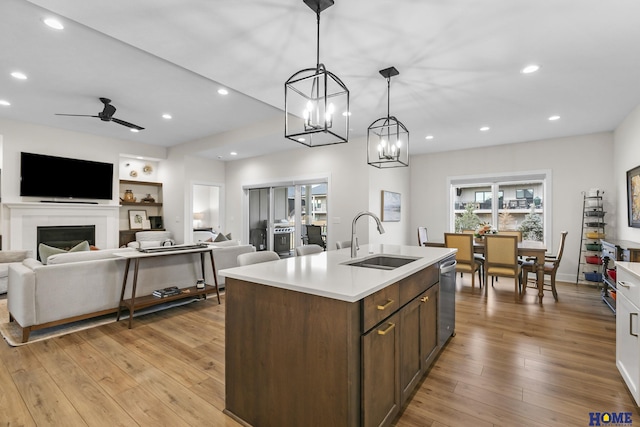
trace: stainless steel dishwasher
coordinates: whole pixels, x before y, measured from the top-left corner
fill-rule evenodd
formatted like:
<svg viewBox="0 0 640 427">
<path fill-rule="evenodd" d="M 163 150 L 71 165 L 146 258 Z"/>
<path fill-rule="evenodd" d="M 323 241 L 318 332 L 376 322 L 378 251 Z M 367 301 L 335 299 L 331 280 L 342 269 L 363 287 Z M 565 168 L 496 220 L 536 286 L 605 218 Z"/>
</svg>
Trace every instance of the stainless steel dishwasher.
<svg viewBox="0 0 640 427">
<path fill-rule="evenodd" d="M 439 281 L 440 285 L 439 309 L 439 345 L 442 346 L 446 343 L 450 336 L 455 336 L 455 303 L 456 281 L 456 260 L 451 258 L 445 260 L 440 263 Z"/>
</svg>

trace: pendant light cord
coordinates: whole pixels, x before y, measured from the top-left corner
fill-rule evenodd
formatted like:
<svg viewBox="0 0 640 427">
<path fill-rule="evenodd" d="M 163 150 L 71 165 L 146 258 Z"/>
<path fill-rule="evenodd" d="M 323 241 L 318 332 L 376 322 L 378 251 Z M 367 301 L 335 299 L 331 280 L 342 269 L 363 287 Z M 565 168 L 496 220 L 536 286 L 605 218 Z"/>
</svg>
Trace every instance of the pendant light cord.
<svg viewBox="0 0 640 427">
<path fill-rule="evenodd" d="M 317 55 L 316 59 L 317 69 L 319 69 L 320 62 L 319 61 L 319 56 L 320 36 L 320 6 L 318 1 L 318 8 L 316 12 L 317 16 L 317 50 L 316 48 Z"/>
</svg>

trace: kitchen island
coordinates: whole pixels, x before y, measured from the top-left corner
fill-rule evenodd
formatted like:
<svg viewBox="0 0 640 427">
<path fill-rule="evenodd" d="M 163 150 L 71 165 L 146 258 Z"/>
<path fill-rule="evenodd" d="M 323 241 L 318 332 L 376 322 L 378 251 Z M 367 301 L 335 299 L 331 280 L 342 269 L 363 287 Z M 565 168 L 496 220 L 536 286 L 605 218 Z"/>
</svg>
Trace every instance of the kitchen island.
<svg viewBox="0 0 640 427">
<path fill-rule="evenodd" d="M 390 425 L 446 341 L 445 334 L 453 334 L 453 324 L 447 329 L 439 328 L 439 320 L 442 316 L 440 304 L 440 265 L 455 257 L 455 249 L 390 245 L 362 245 L 356 259 L 350 258 L 350 248 L 223 270 L 219 273 L 226 277 L 225 375 L 226 395 L 225 413 L 246 425 L 261 426 L 357 426 Z M 394 269 L 383 269 L 371 266 L 352 266 L 347 263 L 373 258 L 383 254 L 388 262 L 399 258 L 412 261 Z"/>
</svg>

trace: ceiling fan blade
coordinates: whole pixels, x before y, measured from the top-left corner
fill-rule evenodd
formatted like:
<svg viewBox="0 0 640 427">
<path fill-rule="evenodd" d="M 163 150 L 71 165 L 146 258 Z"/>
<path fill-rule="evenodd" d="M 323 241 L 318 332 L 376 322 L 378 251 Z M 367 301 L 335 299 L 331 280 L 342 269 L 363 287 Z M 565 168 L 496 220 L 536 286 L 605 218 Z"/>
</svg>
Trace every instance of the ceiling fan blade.
<svg viewBox="0 0 640 427">
<path fill-rule="evenodd" d="M 90 115 L 72 114 L 67 114 L 55 113 L 55 115 L 68 116 L 88 117 L 93 117 L 97 118 L 100 116 L 94 115 Z"/>
<path fill-rule="evenodd" d="M 111 120 L 112 121 L 114 122 L 133 129 L 140 130 L 144 130 L 144 128 L 134 124 L 115 118 L 112 117 Z"/>
</svg>

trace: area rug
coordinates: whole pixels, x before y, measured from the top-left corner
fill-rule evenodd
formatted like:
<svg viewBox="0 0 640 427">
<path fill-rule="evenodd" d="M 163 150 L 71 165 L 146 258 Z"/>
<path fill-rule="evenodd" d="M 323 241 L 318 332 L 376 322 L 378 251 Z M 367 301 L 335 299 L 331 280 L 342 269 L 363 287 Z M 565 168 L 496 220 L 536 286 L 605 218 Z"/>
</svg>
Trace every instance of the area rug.
<svg viewBox="0 0 640 427">
<path fill-rule="evenodd" d="M 52 327 L 33 331 L 30 334 L 29 340 L 25 343 L 22 342 L 22 329 L 14 322 L 8 322 L 9 317 L 6 298 L 0 300 L 0 323 L 0 333 L 10 346 L 19 346 L 41 341 L 48 339 L 57 337 L 106 324 L 116 322 L 116 314 L 111 314 Z M 133 316 L 136 317 L 162 310 L 203 300 L 196 298 L 186 298 L 188 299 L 178 300 L 136 311 Z M 128 319 L 128 312 L 125 311 L 123 319 Z"/>
</svg>

